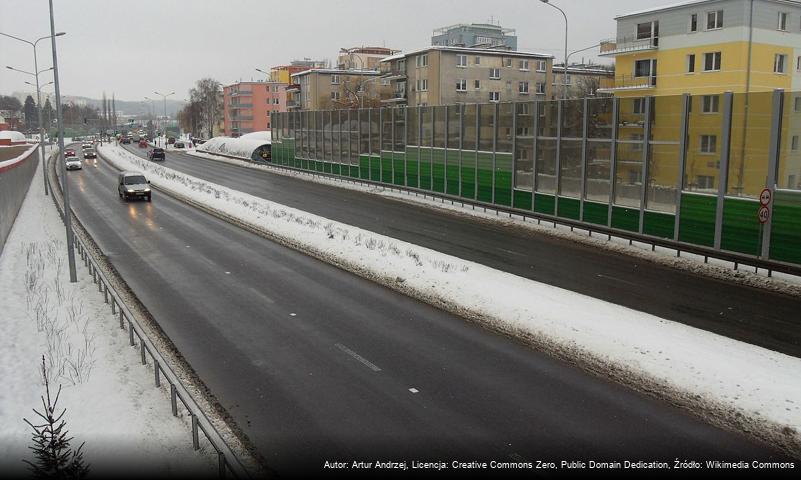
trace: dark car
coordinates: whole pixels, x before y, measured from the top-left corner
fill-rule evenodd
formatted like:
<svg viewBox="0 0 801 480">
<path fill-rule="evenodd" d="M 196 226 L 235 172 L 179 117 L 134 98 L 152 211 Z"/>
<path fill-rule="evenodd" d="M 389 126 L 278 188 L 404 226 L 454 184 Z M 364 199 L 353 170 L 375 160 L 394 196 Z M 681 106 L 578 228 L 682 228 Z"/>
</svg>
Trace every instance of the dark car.
<svg viewBox="0 0 801 480">
<path fill-rule="evenodd" d="M 96 151 L 92 149 L 88 149 L 83 151 L 83 158 L 86 159 L 96 159 L 97 157 Z"/>
<path fill-rule="evenodd" d="M 146 148 L 148 145 L 147 141 L 144 139 L 140 139 L 138 143 L 138 146 L 141 148 Z"/>
<path fill-rule="evenodd" d="M 67 157 L 76 157 L 76 152 L 72 149 L 66 149 L 65 152 L 64 156 Z"/>
<path fill-rule="evenodd" d="M 173 146 L 175 148 L 185 148 L 185 146 L 184 142 L 178 141 L 176 141 Z"/>
<path fill-rule="evenodd" d="M 152 161 L 163 160 L 161 161 L 165 160 L 165 153 L 163 148 L 154 148 L 148 151 L 148 158 Z"/>
<path fill-rule="evenodd" d="M 123 171 L 118 175 L 118 191 L 119 197 L 125 200 L 128 200 L 132 198 L 143 198 L 150 202 L 152 194 L 149 183 L 141 172 Z"/>
<path fill-rule="evenodd" d="M 174 144 L 176 140 L 176 138 L 174 137 L 169 137 L 168 140 L 168 144 Z"/>
<path fill-rule="evenodd" d="M 131 139 L 127 137 L 122 137 L 120 141 L 121 144 L 129 144 L 131 143 Z"/>
</svg>

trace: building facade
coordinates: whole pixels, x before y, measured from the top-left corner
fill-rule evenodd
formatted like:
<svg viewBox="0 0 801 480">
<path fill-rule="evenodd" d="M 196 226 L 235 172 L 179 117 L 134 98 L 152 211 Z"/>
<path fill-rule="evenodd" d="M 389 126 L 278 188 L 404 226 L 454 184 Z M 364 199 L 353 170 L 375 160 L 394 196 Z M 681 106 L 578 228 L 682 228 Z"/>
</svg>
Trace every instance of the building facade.
<svg viewBox="0 0 801 480">
<path fill-rule="evenodd" d="M 389 97 L 391 93 L 391 87 L 389 81 L 382 78 L 377 70 L 311 69 L 292 75 L 292 81 L 293 85 L 288 89 L 289 93 L 295 100 L 290 105 L 292 109 L 311 110 L 325 110 L 346 109 L 375 106 L 380 105 L 381 100 Z"/>
<path fill-rule="evenodd" d="M 567 78 L 565 78 L 565 69 L 563 64 L 558 64 L 553 66 L 553 80 L 550 99 L 567 98 L 582 98 L 597 95 L 599 89 L 606 89 L 614 86 L 615 72 L 614 67 L 602 65 L 584 64 L 570 64 L 567 70 Z M 562 95 L 566 85 L 567 91 L 567 95 Z"/>
<path fill-rule="evenodd" d="M 441 105 L 465 103 L 526 101 L 550 96 L 552 81 L 552 55 L 528 52 L 474 48 L 432 46 L 421 50 L 393 55 L 382 60 L 382 71 L 393 84 L 392 97 L 384 102 L 390 104 L 414 106 Z"/>
<path fill-rule="evenodd" d="M 360 70 L 378 70 L 380 62 L 382 59 L 400 52 L 399 50 L 392 49 L 384 47 L 355 47 L 347 49 L 344 48 L 340 50 L 337 60 L 337 68 L 345 70 L 357 69 Z"/>
<path fill-rule="evenodd" d="M 236 136 L 257 131 L 265 131 L 270 129 L 270 112 L 282 112 L 287 110 L 287 96 L 286 89 L 288 84 L 279 82 L 241 82 L 223 87 L 223 130 L 225 136 Z"/>
<path fill-rule="evenodd" d="M 517 50 L 517 38 L 514 29 L 506 28 L 497 25 L 489 24 L 457 24 L 434 30 L 431 40 L 431 46 L 454 46 L 472 48 L 500 48 L 513 50 Z"/>
<path fill-rule="evenodd" d="M 326 61 L 318 60 L 304 59 L 302 60 L 294 60 L 288 65 L 281 65 L 272 67 L 270 73 L 269 81 L 288 84 L 291 84 L 291 77 L 293 74 L 314 68 L 325 68 L 328 66 Z"/>
</svg>

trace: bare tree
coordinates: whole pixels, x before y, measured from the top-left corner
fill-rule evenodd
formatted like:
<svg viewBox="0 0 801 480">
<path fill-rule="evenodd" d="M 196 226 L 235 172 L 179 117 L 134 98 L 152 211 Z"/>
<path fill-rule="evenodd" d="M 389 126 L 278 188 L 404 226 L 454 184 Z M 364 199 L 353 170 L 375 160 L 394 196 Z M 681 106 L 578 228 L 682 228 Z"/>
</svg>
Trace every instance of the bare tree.
<svg viewBox="0 0 801 480">
<path fill-rule="evenodd" d="M 201 124 L 208 132 L 208 138 L 214 137 L 214 128 L 222 116 L 223 101 L 221 83 L 215 80 L 207 77 L 197 81 L 195 87 L 190 90 L 190 103 L 194 103 L 198 105 L 199 113 L 199 117 Z"/>
</svg>

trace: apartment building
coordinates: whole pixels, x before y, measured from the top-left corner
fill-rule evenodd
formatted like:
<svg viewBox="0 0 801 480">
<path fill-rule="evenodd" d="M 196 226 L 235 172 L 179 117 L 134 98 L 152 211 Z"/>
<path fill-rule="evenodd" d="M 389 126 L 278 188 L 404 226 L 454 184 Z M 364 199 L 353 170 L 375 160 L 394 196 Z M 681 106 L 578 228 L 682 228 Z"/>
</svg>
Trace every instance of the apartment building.
<svg viewBox="0 0 801 480">
<path fill-rule="evenodd" d="M 431 46 L 455 46 L 473 48 L 502 48 L 512 50 L 517 50 L 517 37 L 515 34 L 515 29 L 508 28 L 504 28 L 498 25 L 488 24 L 457 24 L 435 29 L 431 38 Z"/>
<path fill-rule="evenodd" d="M 771 136 L 770 121 L 773 110 L 772 91 L 779 88 L 789 92 L 801 91 L 801 2 L 784 0 L 701 0 L 618 15 L 616 37 L 601 43 L 601 55 L 616 58 L 616 74 L 614 85 L 600 90 L 621 97 L 619 136 L 626 141 L 639 142 L 646 133 L 642 127 L 647 122 L 655 145 L 649 155 L 652 183 L 667 184 L 677 173 L 680 165 L 677 149 L 680 139 L 671 127 L 681 121 L 683 108 L 681 94 L 689 94 L 687 148 L 683 190 L 726 196 L 756 198 L 764 187 L 768 168 L 768 157 L 754 153 L 767 151 Z M 778 181 L 780 187 L 801 188 L 801 103 L 796 93 L 787 93 L 783 111 Z M 643 166 L 641 148 L 628 151 L 634 161 L 622 162 L 621 175 L 636 179 Z"/>
<path fill-rule="evenodd" d="M 587 64 L 569 64 L 567 71 L 567 78 L 565 78 L 565 71 L 564 64 L 557 64 L 552 67 L 553 73 L 553 80 L 550 99 L 567 98 L 582 98 L 596 95 L 599 89 L 606 89 L 614 86 L 615 73 L 614 66 Z M 562 95 L 566 85 L 567 91 L 567 95 Z"/>
<path fill-rule="evenodd" d="M 379 106 L 382 100 L 391 97 L 391 86 L 389 81 L 381 77 L 380 72 L 374 70 L 312 69 L 292 75 L 292 85 L 287 92 L 298 100 L 290 104 L 290 109 L 313 110 L 322 110 L 363 108 Z"/>
<path fill-rule="evenodd" d="M 393 55 L 382 60 L 382 72 L 391 80 L 393 87 L 391 98 L 386 99 L 383 103 L 410 106 L 443 105 L 463 103 L 509 102 L 550 98 L 553 55 L 539 53 L 480 48 L 432 46 L 420 50 Z"/>
<path fill-rule="evenodd" d="M 363 70 L 379 70 L 379 64 L 382 59 L 400 52 L 399 50 L 383 47 L 356 47 L 352 48 L 344 48 L 340 50 L 337 60 L 337 69 L 350 70 L 354 69 Z"/>
<path fill-rule="evenodd" d="M 270 81 L 275 82 L 290 84 L 292 75 L 300 72 L 314 68 L 324 68 L 328 67 L 327 62 L 322 60 L 312 60 L 307 58 L 302 60 L 293 60 L 289 65 L 281 65 L 272 67 L 270 71 Z"/>
<path fill-rule="evenodd" d="M 265 131 L 270 129 L 270 112 L 282 112 L 287 110 L 287 104 L 286 83 L 276 82 L 240 82 L 223 87 L 223 131 L 226 136 L 235 136 L 256 131 Z"/>
</svg>

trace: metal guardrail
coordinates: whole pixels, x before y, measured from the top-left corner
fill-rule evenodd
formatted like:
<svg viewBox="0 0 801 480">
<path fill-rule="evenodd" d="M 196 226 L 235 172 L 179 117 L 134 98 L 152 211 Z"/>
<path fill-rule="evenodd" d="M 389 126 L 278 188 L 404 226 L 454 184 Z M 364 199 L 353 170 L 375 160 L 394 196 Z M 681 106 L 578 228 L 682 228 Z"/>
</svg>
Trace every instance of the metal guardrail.
<svg viewBox="0 0 801 480">
<path fill-rule="evenodd" d="M 242 479 L 251 478 L 247 470 L 233 451 L 227 444 L 192 396 L 147 335 L 144 330 L 101 269 L 97 261 L 89 252 L 82 237 L 75 235 L 75 247 L 98 289 L 104 296 L 104 302 L 110 305 L 113 316 L 118 314 L 119 328 L 128 331 L 130 346 L 135 346 L 138 338 L 141 364 L 147 365 L 147 357 L 150 357 L 154 370 L 154 385 L 161 389 L 162 375 L 169 385 L 172 414 L 178 417 L 178 400 L 184 407 L 191 417 L 191 431 L 193 447 L 197 451 L 200 447 L 199 432 L 202 432 L 217 454 L 218 460 L 218 473 L 220 478 L 225 478 L 229 471 L 235 478 Z M 64 209 L 53 197 L 63 221 Z"/>
<path fill-rule="evenodd" d="M 441 200 L 443 204 L 447 199 L 452 205 L 459 204 L 464 206 L 481 207 L 485 213 L 495 211 L 497 215 L 504 214 L 520 216 L 524 221 L 528 219 L 537 220 L 538 225 L 543 221 L 553 224 L 554 228 L 558 225 L 570 227 L 571 231 L 577 229 L 588 232 L 588 236 L 598 233 L 628 240 L 630 246 L 634 241 L 650 244 L 653 252 L 657 246 L 676 250 L 676 256 L 680 257 L 682 252 L 703 256 L 706 264 L 710 258 L 732 262 L 734 270 L 738 270 L 741 264 L 752 266 L 757 270 L 761 268 L 767 271 L 769 278 L 774 271 L 801 276 L 801 266 L 773 260 L 762 259 L 745 254 L 714 249 L 697 245 L 600 225 L 591 224 L 552 215 L 514 208 L 432 191 L 406 186 L 391 185 L 378 181 L 345 177 L 335 174 L 309 170 L 268 162 L 254 162 L 250 159 L 218 153 L 202 152 L 277 169 L 302 173 L 314 177 L 319 176 L 347 183 L 365 186 L 380 187 L 392 191 Z"/>
</svg>

